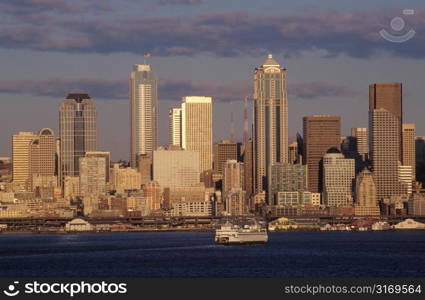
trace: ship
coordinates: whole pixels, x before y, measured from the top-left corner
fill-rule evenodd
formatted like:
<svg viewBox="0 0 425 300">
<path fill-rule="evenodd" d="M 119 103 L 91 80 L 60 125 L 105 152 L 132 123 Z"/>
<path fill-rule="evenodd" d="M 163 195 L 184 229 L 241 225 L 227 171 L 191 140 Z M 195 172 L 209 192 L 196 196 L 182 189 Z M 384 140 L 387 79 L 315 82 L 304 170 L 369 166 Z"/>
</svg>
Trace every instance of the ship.
<svg viewBox="0 0 425 300">
<path fill-rule="evenodd" d="M 390 230 L 391 228 L 391 227 L 388 222 L 383 221 L 380 221 L 373 223 L 371 228 L 373 231 L 377 231 Z"/>
<path fill-rule="evenodd" d="M 242 227 L 227 222 L 220 227 L 221 228 L 216 230 L 215 239 L 216 244 L 231 245 L 256 244 L 262 244 L 267 243 L 268 239 L 267 229 L 261 227 L 257 224 L 251 225 L 245 225 Z"/>
</svg>

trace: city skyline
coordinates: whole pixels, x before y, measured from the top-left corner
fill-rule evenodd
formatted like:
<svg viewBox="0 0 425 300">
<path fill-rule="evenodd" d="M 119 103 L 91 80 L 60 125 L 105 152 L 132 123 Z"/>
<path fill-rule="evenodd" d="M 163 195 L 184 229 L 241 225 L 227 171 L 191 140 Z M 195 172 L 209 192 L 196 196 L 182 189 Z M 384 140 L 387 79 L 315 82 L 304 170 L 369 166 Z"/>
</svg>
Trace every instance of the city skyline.
<svg viewBox="0 0 425 300">
<path fill-rule="evenodd" d="M 199 1 L 192 5 L 173 4 L 161 5 L 152 0 L 150 9 L 144 4 L 119 5 L 107 3 L 102 7 L 91 7 L 79 1 L 64 7 L 38 4 L 32 0 L 26 4 L 39 12 L 48 25 L 60 29 L 66 23 L 79 24 L 75 20 L 78 14 L 66 14 L 70 11 L 78 11 L 86 17 L 86 22 L 99 30 L 99 41 L 88 28 L 72 27 L 69 37 L 58 35 L 54 36 L 42 36 L 44 27 L 35 21 L 39 18 L 16 6 L 13 2 L 2 4 L 4 20 L 12 25 L 8 34 L 13 34 L 21 24 L 27 30 L 34 29 L 40 36 L 40 44 L 34 44 L 29 35 L 23 35 L 17 43 L 4 42 L 0 52 L 4 58 L 4 71 L 0 72 L 0 96 L 3 114 L 0 125 L 3 129 L 0 134 L 0 156 L 10 156 L 11 147 L 8 137 L 16 131 L 27 131 L 48 126 L 58 133 L 57 115 L 48 113 L 48 109 L 56 105 L 70 90 L 85 91 L 96 101 L 99 112 L 99 148 L 111 150 L 113 159 L 125 158 L 130 151 L 129 122 L 120 122 L 128 117 L 128 110 L 124 102 L 128 100 L 128 73 L 134 64 L 144 64 L 143 54 L 152 53 L 146 62 L 152 65 L 159 79 L 159 145 L 166 145 L 168 138 L 168 109 L 177 105 L 183 95 L 209 95 L 215 99 L 214 141 L 229 138 L 231 111 L 235 120 L 235 135 L 239 141 L 242 137 L 243 121 L 243 99 L 252 92 L 251 78 L 252 72 L 269 52 L 288 70 L 289 136 L 294 138 L 297 132 L 301 132 L 303 115 L 326 114 L 342 116 L 342 134 L 349 134 L 350 127 L 367 127 L 367 117 L 364 112 L 368 105 L 365 87 L 372 82 L 402 82 L 405 90 L 405 123 L 417 123 L 417 136 L 425 135 L 425 125 L 421 123 L 420 111 L 423 107 L 421 73 L 425 66 L 422 57 L 422 36 L 418 34 L 411 40 L 401 44 L 395 44 L 378 37 L 380 29 L 389 29 L 391 18 L 402 15 L 401 1 L 392 1 L 392 8 L 380 2 L 365 7 L 354 3 L 340 3 L 329 0 L 322 1 L 320 9 L 313 14 L 308 10 L 315 1 L 308 0 L 280 5 L 274 0 L 261 5 L 270 8 L 264 16 L 258 13 L 260 6 L 254 1 L 245 1 L 242 8 L 240 0 L 226 6 L 220 1 Z M 176 39 L 157 33 L 162 29 L 155 25 L 147 38 L 143 38 L 128 29 L 130 21 L 106 42 L 100 43 L 107 33 L 112 19 L 121 20 L 124 14 L 134 17 L 133 22 L 141 31 L 145 30 L 146 20 L 155 20 L 166 26 L 179 28 L 178 19 L 186 26 Z M 205 47 L 196 46 L 188 28 L 196 27 L 217 32 L 217 36 L 236 51 L 229 53 L 205 31 L 199 32 L 206 37 L 197 37 Z M 420 32 L 423 27 L 421 20 L 425 3 L 418 1 L 408 2 L 415 11 L 415 15 L 403 17 L 409 26 Z M 228 40 L 216 23 L 228 24 L 233 18 L 239 26 L 228 27 L 234 40 Z M 320 30 L 314 38 L 309 38 L 316 28 L 333 28 L 327 31 Z M 253 24 L 257 25 L 263 36 L 252 34 L 256 29 Z M 19 121 L 12 117 L 19 112 L 24 117 Z M 187 42 L 182 46 L 175 41 L 181 38 Z M 362 25 L 353 29 L 350 20 Z M 112 126 L 109 122 L 113 116 L 118 121 Z M 291 31 L 290 24 L 300 29 Z M 248 117 L 252 120 L 252 105 Z M 338 32 L 342 32 L 344 39 L 339 38 Z M 133 16 L 136 11 L 141 12 L 140 16 Z M 272 29 L 262 31 L 264 25 Z M 137 37 L 129 39 L 130 34 Z"/>
</svg>

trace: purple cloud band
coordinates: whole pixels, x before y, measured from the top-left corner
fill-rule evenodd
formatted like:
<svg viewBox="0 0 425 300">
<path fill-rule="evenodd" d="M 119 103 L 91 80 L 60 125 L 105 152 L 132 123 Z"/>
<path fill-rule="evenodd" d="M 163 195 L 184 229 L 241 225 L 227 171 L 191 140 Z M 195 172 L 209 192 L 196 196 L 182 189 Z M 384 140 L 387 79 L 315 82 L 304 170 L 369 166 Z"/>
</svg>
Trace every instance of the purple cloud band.
<svg viewBox="0 0 425 300">
<path fill-rule="evenodd" d="M 38 96 L 47 96 L 62 99 L 68 92 L 86 92 L 96 99 L 128 99 L 128 80 L 104 80 L 82 79 L 75 80 L 65 79 L 51 79 L 53 80 L 36 81 L 32 80 L 0 81 L 0 93 L 26 93 Z M 211 96 L 217 101 L 241 101 L 247 96 L 251 96 L 251 86 L 249 82 L 220 83 L 216 82 L 195 82 L 183 80 L 161 80 L 159 88 L 160 99 L 167 100 L 174 100 L 179 101 L 183 95 L 202 95 Z M 324 82 L 316 81 L 318 82 L 311 82 L 292 84 L 288 87 L 290 97 L 298 99 L 312 99 L 324 97 L 351 96 L 355 96 L 359 93 L 346 86 L 336 85 Z"/>
<path fill-rule="evenodd" d="M 77 52 L 82 53 L 106 53 L 126 52 L 141 54 L 148 52 L 158 56 L 192 55 L 207 53 L 219 56 L 258 55 L 270 52 L 291 55 L 310 50 L 319 49 L 331 56 L 344 53 L 354 57 L 367 57 L 381 51 L 386 51 L 400 56 L 425 58 L 425 35 L 418 34 L 408 42 L 399 44 L 386 41 L 380 36 L 379 31 L 385 29 L 394 34 L 404 34 L 391 32 L 390 22 L 393 17 L 401 15 L 401 10 L 387 10 L 363 12 L 304 12 L 295 14 L 275 15 L 254 14 L 242 12 L 209 13 L 200 15 L 179 17 L 173 16 L 164 16 L 148 17 L 144 16 L 124 17 L 109 14 L 83 17 L 78 12 L 81 7 L 90 12 L 89 8 L 82 6 L 70 6 L 69 2 L 48 0 L 17 0 L 0 4 L 0 17 L 8 23 L 0 28 L 0 48 L 29 49 L 44 51 Z M 414 16 L 403 16 L 407 24 L 406 29 L 412 28 L 419 33 L 425 31 L 425 10 L 415 10 Z M 40 2 L 51 9 L 30 10 L 26 5 L 21 6 L 10 4 L 16 2 L 28 5 Z M 104 10 L 109 10 L 113 13 L 119 8 L 106 6 Z M 194 3 L 198 1 L 183 1 L 163 0 L 167 2 L 183 2 Z"/>
</svg>

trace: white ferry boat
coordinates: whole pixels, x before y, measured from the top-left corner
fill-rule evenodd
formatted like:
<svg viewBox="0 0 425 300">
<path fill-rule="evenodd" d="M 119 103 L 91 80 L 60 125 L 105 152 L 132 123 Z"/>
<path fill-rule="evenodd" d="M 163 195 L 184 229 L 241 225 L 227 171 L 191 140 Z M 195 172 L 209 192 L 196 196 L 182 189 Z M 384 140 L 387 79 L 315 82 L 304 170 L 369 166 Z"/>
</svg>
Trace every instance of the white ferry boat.
<svg viewBox="0 0 425 300">
<path fill-rule="evenodd" d="M 233 244 L 248 244 L 265 243 L 268 241 L 268 237 L 267 230 L 263 228 L 256 224 L 254 225 L 245 225 L 242 227 L 227 222 L 227 223 L 221 226 L 221 228 L 216 230 L 215 241 L 218 244 L 230 245 Z"/>
</svg>

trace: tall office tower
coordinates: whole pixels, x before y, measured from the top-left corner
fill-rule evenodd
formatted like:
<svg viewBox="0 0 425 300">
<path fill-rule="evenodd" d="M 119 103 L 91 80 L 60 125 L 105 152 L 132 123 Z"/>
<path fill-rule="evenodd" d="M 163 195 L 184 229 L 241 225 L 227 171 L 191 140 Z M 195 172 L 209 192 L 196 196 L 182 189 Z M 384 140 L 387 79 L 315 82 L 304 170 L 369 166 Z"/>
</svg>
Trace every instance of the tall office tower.
<svg viewBox="0 0 425 300">
<path fill-rule="evenodd" d="M 308 191 L 307 166 L 300 164 L 280 163 L 276 163 L 271 166 L 270 171 L 268 178 L 268 197 L 272 202 L 270 203 L 277 203 L 277 197 L 279 192 L 291 192 Z"/>
<path fill-rule="evenodd" d="M 351 128 L 351 135 L 355 140 L 355 145 L 357 153 L 361 155 L 364 161 L 366 159 L 369 152 L 368 136 L 368 132 L 367 128 Z"/>
<path fill-rule="evenodd" d="M 61 174 L 59 175 L 61 184 L 62 184 L 65 176 L 79 176 L 79 168 L 80 164 L 79 159 L 85 156 L 87 151 L 95 151 L 97 147 L 97 137 L 96 120 L 97 116 L 95 104 L 88 94 L 70 93 L 60 104 L 59 120 L 60 136 L 60 168 Z"/>
<path fill-rule="evenodd" d="M 167 187 L 188 187 L 196 185 L 200 183 L 199 158 L 199 153 L 195 151 L 181 150 L 167 150 L 160 147 L 159 149 L 153 152 L 153 180 L 159 183 L 161 190 Z"/>
<path fill-rule="evenodd" d="M 224 163 L 222 172 L 223 174 L 223 187 L 222 185 L 223 196 L 225 196 L 231 189 L 235 188 L 242 189 L 244 184 L 244 167 L 243 163 L 238 162 L 235 160 L 229 160 Z"/>
<path fill-rule="evenodd" d="M 152 176 L 153 170 L 152 171 L 153 159 L 153 154 L 142 154 L 137 157 L 137 168 L 141 175 L 141 184 L 143 185 L 147 183 L 153 179 L 153 174 Z"/>
<path fill-rule="evenodd" d="M 254 138 L 254 172 L 255 192 L 258 193 L 265 190 L 267 182 L 266 177 L 268 173 L 269 166 L 274 163 L 279 162 L 284 163 L 288 161 L 288 105 L 286 85 L 286 69 L 282 68 L 273 58 L 270 53 L 260 68 L 255 68 L 254 75 L 254 130 L 253 134 Z"/>
<path fill-rule="evenodd" d="M 403 157 L 402 164 L 406 166 L 411 166 L 412 168 L 412 176 L 414 182 L 416 179 L 416 148 L 415 141 L 416 137 L 415 124 L 402 124 L 402 137 Z"/>
<path fill-rule="evenodd" d="M 213 165 L 214 171 L 222 173 L 224 163 L 228 160 L 237 160 L 238 154 L 237 144 L 233 142 L 227 140 L 223 140 L 218 143 L 214 144 L 213 149 Z"/>
<path fill-rule="evenodd" d="M 356 201 L 355 204 L 355 215 L 379 215 L 380 212 L 377 199 L 376 190 L 376 186 L 373 178 L 373 174 L 369 170 L 365 168 L 362 172 L 360 172 L 356 179 L 355 196 Z"/>
<path fill-rule="evenodd" d="M 355 176 L 355 163 L 354 159 L 348 159 L 336 149 L 331 149 L 323 156 L 323 196 L 324 204 L 328 206 L 351 206 L 353 203 L 353 197 L 352 195 Z"/>
<path fill-rule="evenodd" d="M 20 132 L 12 136 L 12 163 L 13 169 L 12 173 L 14 186 L 15 186 L 17 190 L 26 191 L 30 189 L 30 142 L 37 137 L 34 133 L 30 132 Z"/>
<path fill-rule="evenodd" d="M 247 191 L 246 192 L 246 199 L 250 199 L 254 192 L 253 189 L 254 188 L 253 183 L 253 140 L 251 139 L 250 138 L 244 146 L 243 158 L 244 168 L 244 186 L 243 190 Z M 253 206 L 251 201 L 250 204 L 250 208 L 253 209 Z"/>
<path fill-rule="evenodd" d="M 402 85 L 399 83 L 377 83 L 369 85 L 369 126 L 370 136 L 369 140 L 372 165 L 372 169 L 377 189 L 377 196 L 378 200 L 389 199 L 393 196 L 406 194 L 406 190 L 399 180 L 399 165 L 402 161 Z"/>
<path fill-rule="evenodd" d="M 143 154 L 151 154 L 157 147 L 158 140 L 157 136 L 158 126 L 158 108 L 157 83 L 157 79 L 152 70 L 150 65 L 143 64 L 134 66 L 130 76 L 130 107 L 131 149 L 131 166 L 135 168 L 137 167 L 137 156 Z"/>
<path fill-rule="evenodd" d="M 340 145 L 340 133 L 341 121 L 339 116 L 331 116 L 318 115 L 314 116 L 303 117 L 303 164 L 308 165 L 308 181 L 309 191 L 316 193 L 322 192 L 322 159 L 329 149 L 334 148 L 339 149 Z"/>
<path fill-rule="evenodd" d="M 30 177 L 31 189 L 33 190 L 37 187 L 52 187 L 56 186 L 57 182 L 55 175 L 56 163 L 55 154 L 56 156 L 56 140 L 52 129 L 46 128 L 42 128 L 37 137 L 33 139 L 30 145 L 29 160 L 30 158 Z"/>
<path fill-rule="evenodd" d="M 182 147 L 181 132 L 181 108 L 171 108 L 169 111 L 169 145 L 173 145 Z"/>
<path fill-rule="evenodd" d="M 91 196 L 96 197 L 102 195 L 106 193 L 106 181 L 105 166 L 106 164 L 105 157 L 100 157 L 93 156 L 89 157 L 80 157 L 80 190 L 81 196 L 86 197 Z"/>
<path fill-rule="evenodd" d="M 296 141 L 294 141 L 289 144 L 288 155 L 288 157 L 289 163 L 297 163 L 298 161 L 298 145 Z"/>
<path fill-rule="evenodd" d="M 111 161 L 110 156 L 110 152 L 98 151 L 87 151 L 85 157 L 97 157 L 104 158 L 105 160 L 105 169 L 106 183 L 109 183 L 110 181 Z"/>
<path fill-rule="evenodd" d="M 182 148 L 186 150 L 195 151 L 199 152 L 200 156 L 200 170 L 201 172 L 212 169 L 212 153 L 213 149 L 212 142 L 212 97 L 194 96 L 187 96 L 182 98 Z"/>
</svg>

